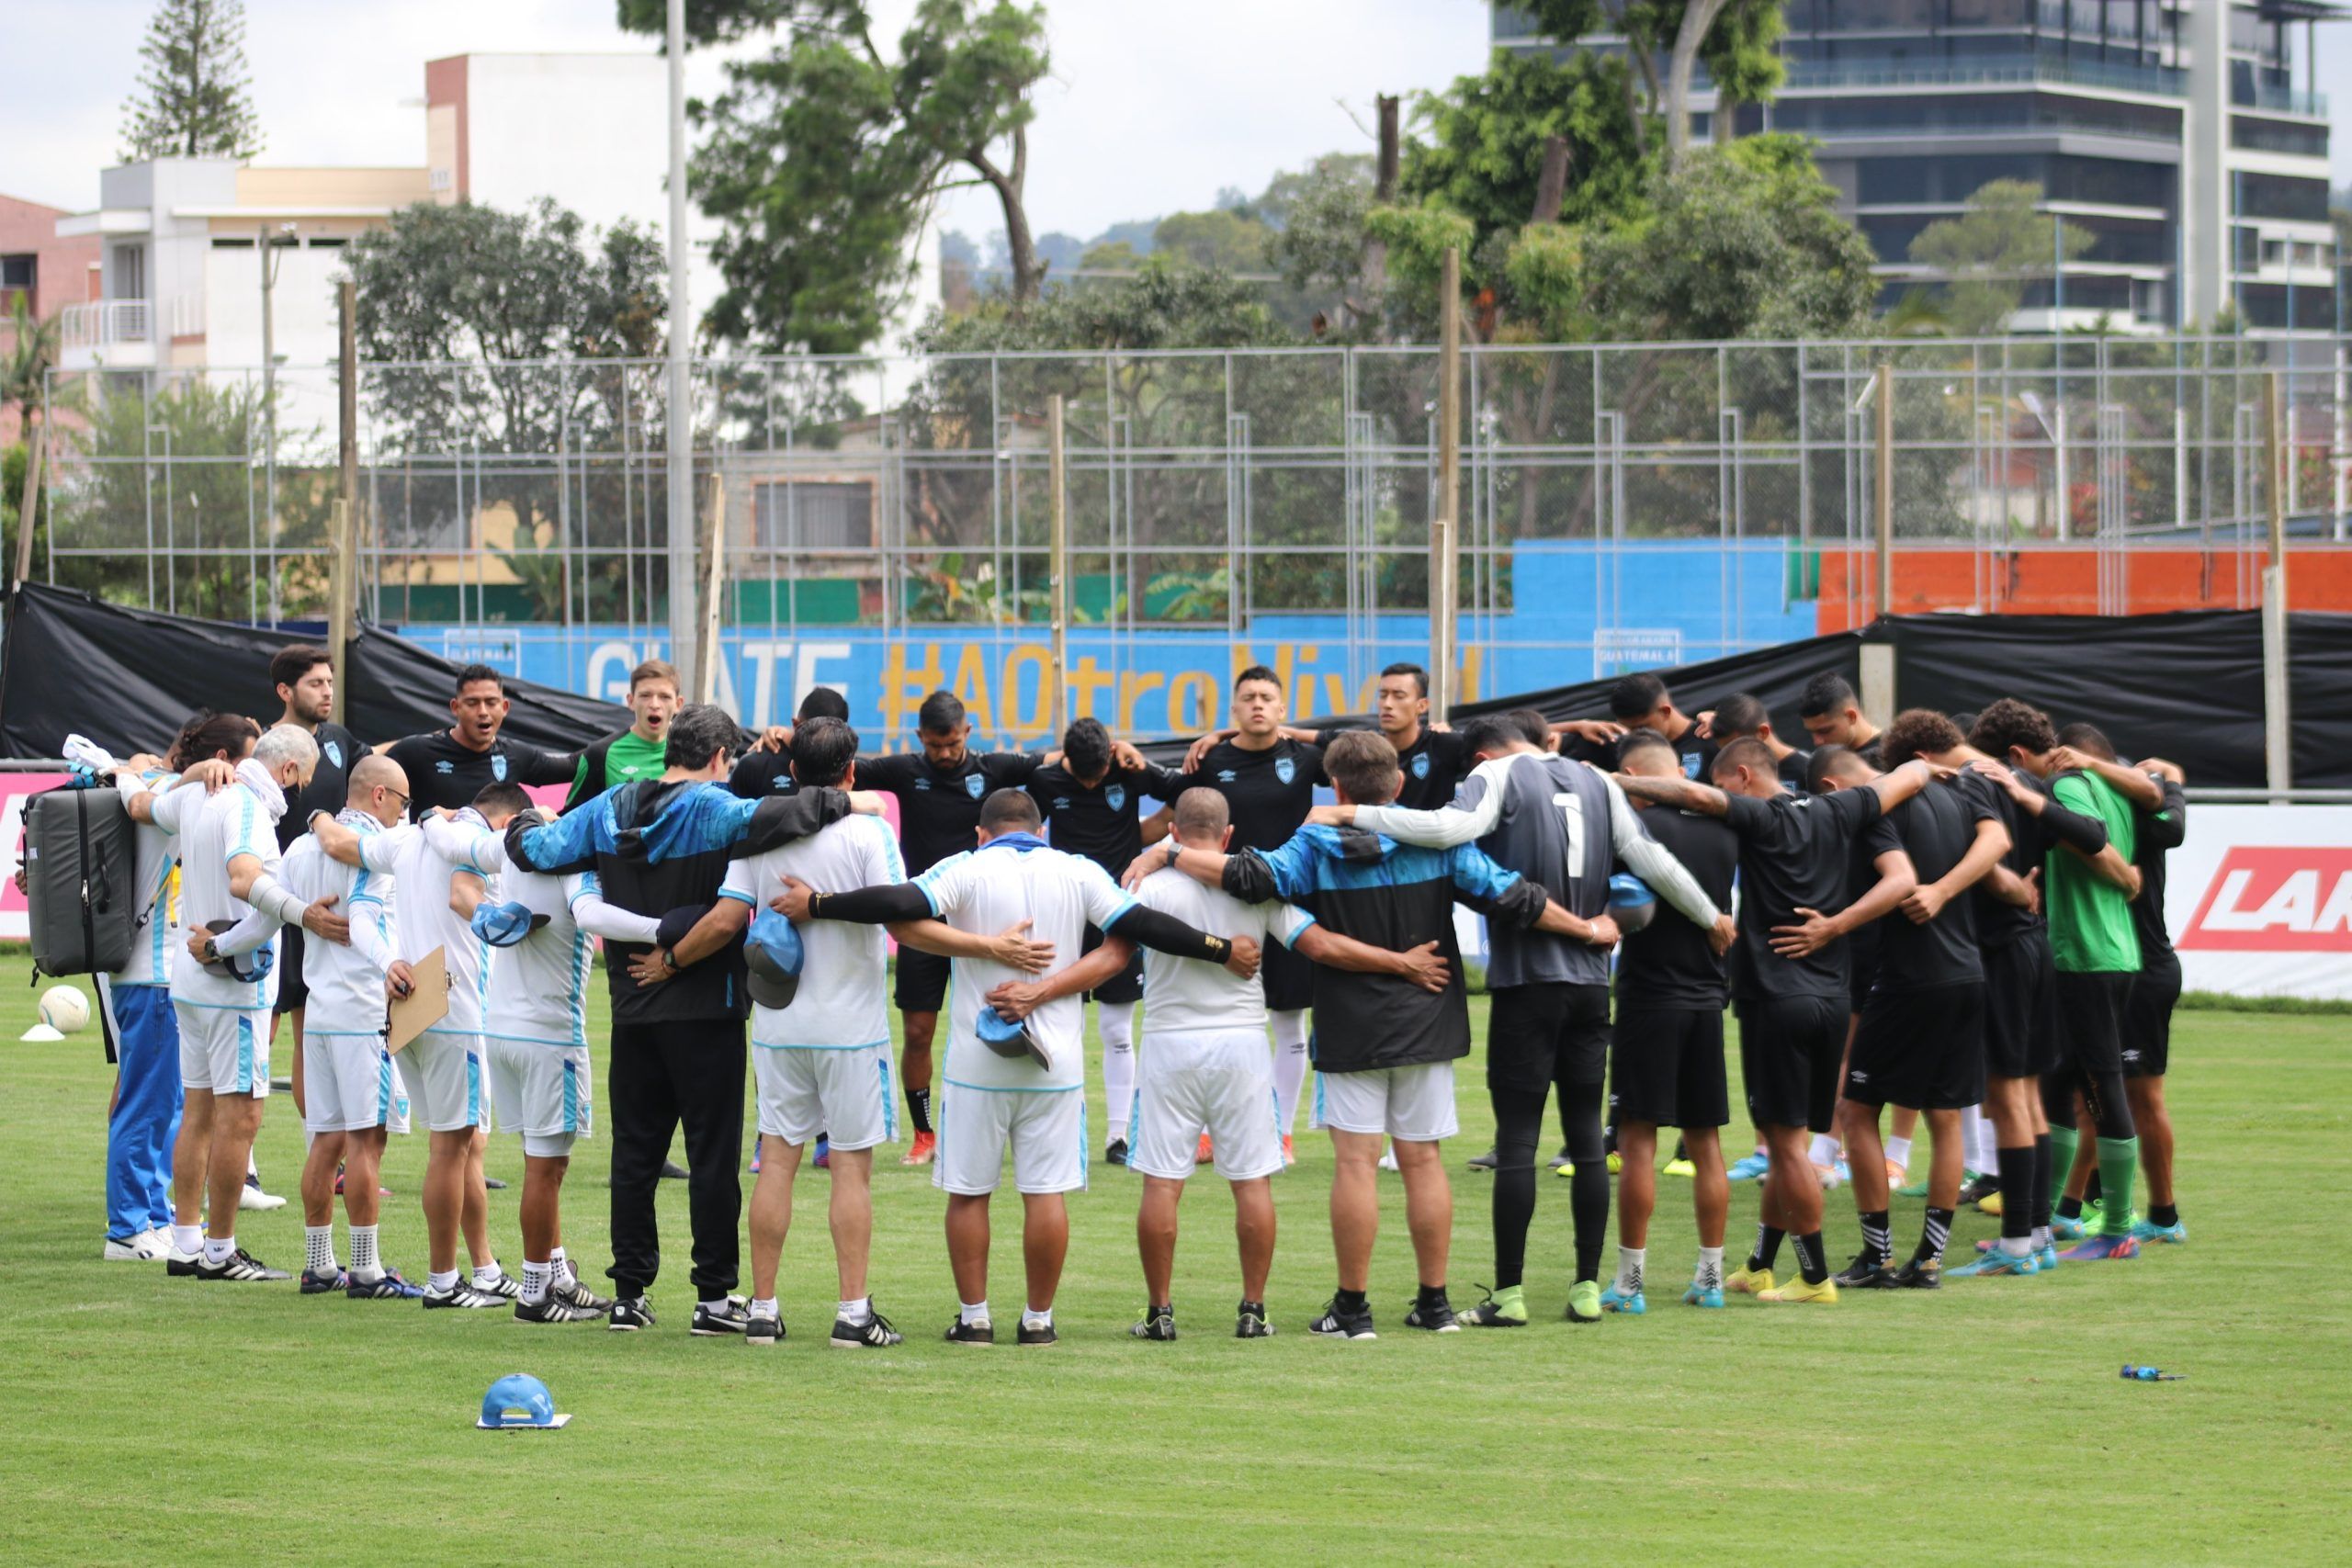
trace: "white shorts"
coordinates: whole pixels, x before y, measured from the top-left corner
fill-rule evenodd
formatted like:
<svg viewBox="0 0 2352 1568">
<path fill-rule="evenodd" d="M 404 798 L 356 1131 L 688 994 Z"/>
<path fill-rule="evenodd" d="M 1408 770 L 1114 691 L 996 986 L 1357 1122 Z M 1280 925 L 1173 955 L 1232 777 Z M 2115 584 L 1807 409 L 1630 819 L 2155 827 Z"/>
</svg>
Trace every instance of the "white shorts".
<svg viewBox="0 0 2352 1568">
<path fill-rule="evenodd" d="M 218 1096 L 266 1097 L 269 1090 L 270 1010 L 198 1006 L 174 1001 L 179 1034 L 181 1078 L 184 1089 L 208 1090 Z"/>
<path fill-rule="evenodd" d="M 1271 1058 L 1263 1030 L 1209 1030 L 1146 1034 L 1140 1045 L 1140 1064 L 1130 1132 L 1129 1168 L 1148 1176 L 1182 1180 L 1195 1173 L 1199 1138 L 1204 1133 L 1212 1138 L 1214 1168 L 1219 1176 L 1236 1181 L 1268 1177 L 1284 1168 Z"/>
<path fill-rule="evenodd" d="M 1458 1131 L 1454 1097 L 1454 1063 L 1445 1062 L 1341 1073 L 1317 1072 L 1311 1125 L 1355 1134 L 1384 1134 L 1404 1142 L 1434 1142 L 1455 1135 Z"/>
<path fill-rule="evenodd" d="M 315 1032 L 305 1031 L 300 1043 L 305 1073 L 305 1127 L 312 1134 L 354 1132 L 391 1125 L 397 1109 L 405 1122 L 405 1092 L 380 1033 Z"/>
<path fill-rule="evenodd" d="M 418 1036 L 401 1054 L 401 1072 L 414 1098 L 414 1108 L 430 1132 L 450 1132 L 480 1125 L 487 1116 L 488 1099 L 478 1036 L 428 1032 Z"/>
<path fill-rule="evenodd" d="M 760 1134 L 803 1145 L 822 1133 L 834 1151 L 858 1151 L 896 1140 L 897 1125 L 889 1046 L 878 1044 L 840 1049 L 753 1045 L 752 1052 Z"/>
<path fill-rule="evenodd" d="M 1086 1189 L 1089 1149 L 1085 1097 L 1082 1089 L 1042 1091 L 989 1089 L 944 1083 L 936 1115 L 937 1149 L 933 1164 L 933 1185 L 954 1195 L 982 1195 L 993 1192 L 1000 1184 L 1006 1149 L 1012 1147 L 1016 1190 L 1023 1193 L 1056 1193 Z"/>
<path fill-rule="evenodd" d="M 489 1080 L 495 1101 L 504 1108 L 503 1129 L 522 1135 L 526 1156 L 544 1158 L 567 1156 L 575 1139 L 593 1133 L 593 1079 L 587 1048 L 492 1037 L 483 1038 Z"/>
</svg>

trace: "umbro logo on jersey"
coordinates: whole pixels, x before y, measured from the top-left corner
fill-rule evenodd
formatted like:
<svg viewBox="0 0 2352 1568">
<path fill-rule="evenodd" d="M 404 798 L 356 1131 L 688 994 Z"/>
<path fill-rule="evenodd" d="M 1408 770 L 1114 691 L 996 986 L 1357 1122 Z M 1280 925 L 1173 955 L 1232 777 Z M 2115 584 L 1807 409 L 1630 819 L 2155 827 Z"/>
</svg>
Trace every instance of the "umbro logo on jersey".
<svg viewBox="0 0 2352 1568">
<path fill-rule="evenodd" d="M 1849 1082 L 1856 1085 L 1867 1084 L 1869 1080 L 1869 1075 L 1867 1071 L 1849 1068 L 1848 1075 Z"/>
<path fill-rule="evenodd" d="M 2222 857 L 2177 945 L 2185 950 L 2352 953 L 2352 848 L 2310 846 L 2277 847 L 2233 846 Z"/>
<path fill-rule="evenodd" d="M 917 790 L 927 792 L 932 788 L 929 779 L 918 778 L 914 782 L 914 786 Z"/>
<path fill-rule="evenodd" d="M 1234 784 L 1237 780 L 1237 775 L 1234 770 L 1227 769 L 1218 771 L 1217 777 L 1219 782 L 1225 784 Z"/>
<path fill-rule="evenodd" d="M 1069 810 L 1069 801 L 1068 797 L 1057 796 L 1053 802 L 1053 809 L 1057 812 Z"/>
<path fill-rule="evenodd" d="M 454 765 L 451 761 L 444 759 L 435 761 L 435 766 L 436 773 L 443 775 L 448 775 L 454 773 Z"/>
</svg>

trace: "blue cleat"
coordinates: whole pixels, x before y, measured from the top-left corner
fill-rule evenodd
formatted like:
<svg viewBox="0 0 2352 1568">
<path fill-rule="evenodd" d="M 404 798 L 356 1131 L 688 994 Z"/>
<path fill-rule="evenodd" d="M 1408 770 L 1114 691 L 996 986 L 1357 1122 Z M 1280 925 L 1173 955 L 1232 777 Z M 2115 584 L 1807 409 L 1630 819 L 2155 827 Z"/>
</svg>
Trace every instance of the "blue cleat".
<svg viewBox="0 0 2352 1568">
<path fill-rule="evenodd" d="M 1646 1310 L 1645 1294 L 1639 1290 L 1622 1293 L 1613 1284 L 1602 1291 L 1600 1299 L 1602 1311 L 1631 1315 L 1642 1315 Z"/>
<path fill-rule="evenodd" d="M 2129 1235 L 2114 1235 L 2102 1234 L 2085 1240 L 2077 1246 L 2060 1255 L 2066 1261 L 2087 1261 L 2109 1259 L 2129 1259 L 2138 1257 L 2140 1244 Z"/>
<path fill-rule="evenodd" d="M 1752 1153 L 1736 1162 L 1727 1168 L 1728 1180 L 1736 1181 L 1761 1180 L 1769 1169 L 1769 1157 L 1761 1153 Z"/>
<path fill-rule="evenodd" d="M 2045 1274 L 2056 1272 L 2059 1262 L 2059 1255 L 2053 1243 L 2047 1243 L 2037 1252 L 2036 1257 L 2039 1271 Z"/>
<path fill-rule="evenodd" d="M 349 1299 L 419 1300 L 425 1294 L 424 1288 L 408 1281 L 396 1270 L 387 1269 L 376 1280 L 368 1282 L 350 1278 L 345 1292 Z"/>
<path fill-rule="evenodd" d="M 2003 1251 L 1996 1245 L 1989 1250 L 1983 1251 L 1973 1262 L 1949 1271 L 1951 1278 L 2014 1277 L 2032 1276 L 2040 1271 L 2039 1261 L 2033 1253 L 2015 1254 Z"/>
<path fill-rule="evenodd" d="M 2188 1238 L 2184 1224 L 2177 1222 L 2168 1225 L 2157 1225 L 2143 1218 L 2133 1221 L 2130 1233 L 2132 1239 L 2142 1244 L 2186 1245 Z"/>
<path fill-rule="evenodd" d="M 2094 1232 L 2087 1211 L 2084 1215 L 2071 1219 L 2054 1213 L 2050 1223 L 2053 1238 L 2073 1242 L 2081 1240 Z"/>
<path fill-rule="evenodd" d="M 1705 1284 L 1695 1279 L 1683 1293 L 1682 1299 L 1685 1304 L 1710 1309 L 1721 1309 L 1724 1304 L 1723 1291 L 1720 1285 Z"/>
</svg>

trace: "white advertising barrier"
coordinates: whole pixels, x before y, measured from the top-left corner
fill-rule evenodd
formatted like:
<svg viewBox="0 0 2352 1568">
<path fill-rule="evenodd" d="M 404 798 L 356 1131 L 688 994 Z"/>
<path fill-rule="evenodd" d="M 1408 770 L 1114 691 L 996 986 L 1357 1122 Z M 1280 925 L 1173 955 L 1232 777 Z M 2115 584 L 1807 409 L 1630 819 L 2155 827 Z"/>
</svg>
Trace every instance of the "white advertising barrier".
<svg viewBox="0 0 2352 1568">
<path fill-rule="evenodd" d="M 2185 987 L 2240 996 L 2352 999 L 2352 807 L 2199 805 L 2191 801 L 2187 841 L 2168 856 L 2165 917 L 2182 964 Z"/>
<path fill-rule="evenodd" d="M 67 783 L 68 774 L 11 773 L 0 776 L 0 940 L 21 941 L 29 939 L 28 915 L 26 896 L 17 887 L 16 877 L 21 864 L 25 802 L 28 796 Z"/>
</svg>

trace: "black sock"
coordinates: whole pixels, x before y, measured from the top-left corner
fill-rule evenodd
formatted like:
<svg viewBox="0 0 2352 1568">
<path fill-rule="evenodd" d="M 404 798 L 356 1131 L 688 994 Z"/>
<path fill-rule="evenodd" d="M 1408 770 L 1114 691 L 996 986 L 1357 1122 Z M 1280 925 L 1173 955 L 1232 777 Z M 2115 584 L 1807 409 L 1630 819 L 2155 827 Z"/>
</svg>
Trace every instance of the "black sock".
<svg viewBox="0 0 2352 1568">
<path fill-rule="evenodd" d="M 2006 1237 L 2029 1237 L 2032 1226 L 2031 1201 L 2035 1152 L 2031 1145 L 1996 1150 L 2005 1196 L 2001 1224 L 2001 1235 Z"/>
<path fill-rule="evenodd" d="M 1795 1236 L 1793 1240 L 1802 1276 L 1808 1284 L 1819 1284 L 1827 1279 L 1828 1273 L 1821 1232 L 1815 1231 Z"/>
<path fill-rule="evenodd" d="M 2072 1221 L 2080 1219 L 2084 1205 L 2084 1200 L 2063 1194 L 2057 1200 L 2055 1211 L 2057 1217 Z"/>
<path fill-rule="evenodd" d="M 1915 1262 L 1940 1262 L 1949 1241 L 1954 1211 L 1931 1207 L 1927 1208 L 1923 1233 L 1914 1255 Z"/>
<path fill-rule="evenodd" d="M 1537 1154 L 1542 1140 L 1548 1086 L 1531 1091 L 1489 1085 L 1489 1096 L 1495 1113 L 1497 1166 L 1494 1172 L 1490 1219 L 1496 1271 L 1494 1284 L 1500 1291 L 1522 1282 L 1528 1235 L 1536 1202 Z"/>
<path fill-rule="evenodd" d="M 1890 1211 L 1862 1212 L 1860 1216 L 1864 1249 L 1877 1263 L 1883 1264 L 1891 1258 L 1891 1230 Z"/>
<path fill-rule="evenodd" d="M 1749 1272 L 1758 1272 L 1772 1268 L 1776 1263 L 1780 1248 L 1785 1233 L 1781 1229 L 1759 1223 L 1757 1240 L 1747 1261 Z"/>
<path fill-rule="evenodd" d="M 2036 1229 L 2047 1228 L 2052 1222 L 2053 1185 L 2053 1146 L 2051 1135 L 2046 1132 L 2036 1136 L 2033 1147 L 2034 1165 L 2030 1209 L 2031 1226 Z"/>
<path fill-rule="evenodd" d="M 1420 1284 L 1417 1292 L 1417 1307 L 1425 1311 L 1447 1304 L 1447 1288 L 1443 1285 Z"/>
<path fill-rule="evenodd" d="M 2148 1219 L 2151 1224 L 2161 1227 L 2178 1224 L 2177 1205 L 2171 1203 L 2150 1205 Z"/>
<path fill-rule="evenodd" d="M 1607 1239 L 1611 1188 L 1604 1153 L 1605 1136 L 1601 1128 L 1604 1089 L 1600 1082 L 1586 1085 L 1563 1085 L 1559 1092 L 1570 1134 L 1570 1150 L 1574 1164 L 1570 1191 L 1576 1280 L 1597 1280 L 1602 1250 Z"/>
<path fill-rule="evenodd" d="M 1351 1291 L 1342 1288 L 1335 1292 L 1335 1304 L 1339 1309 L 1348 1312 L 1362 1312 L 1368 1306 L 1367 1295 L 1362 1291 Z"/>
<path fill-rule="evenodd" d="M 930 1120 L 931 1089 L 926 1087 L 922 1089 L 907 1088 L 904 1092 L 915 1131 L 919 1134 L 932 1134 L 933 1130 Z"/>
<path fill-rule="evenodd" d="M 2095 1166 L 2090 1173 L 2084 1195 L 2083 1201 L 2086 1206 L 2090 1203 L 2100 1201 L 2103 1196 L 2103 1185 L 2099 1171 Z"/>
<path fill-rule="evenodd" d="M 1681 1161 L 1689 1158 L 1687 1141 L 1684 1137 L 1679 1135 L 1672 1154 L 1670 1157 L 1672 1161 Z"/>
</svg>

